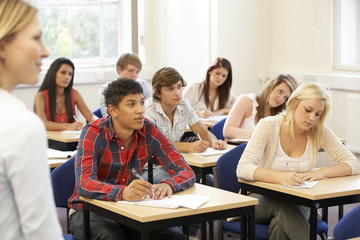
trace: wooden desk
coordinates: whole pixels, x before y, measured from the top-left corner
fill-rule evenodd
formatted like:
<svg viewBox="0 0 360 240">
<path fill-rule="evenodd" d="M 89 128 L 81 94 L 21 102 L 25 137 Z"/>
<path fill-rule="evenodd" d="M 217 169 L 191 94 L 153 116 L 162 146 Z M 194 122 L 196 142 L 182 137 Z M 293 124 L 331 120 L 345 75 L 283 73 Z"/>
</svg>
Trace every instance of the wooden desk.
<svg viewBox="0 0 360 240">
<path fill-rule="evenodd" d="M 51 148 L 63 151 L 72 151 L 76 149 L 80 137 L 80 133 L 64 133 L 61 131 L 47 131 L 47 135 L 49 148 Z"/>
<path fill-rule="evenodd" d="M 241 183 L 241 194 L 245 195 L 249 192 L 265 195 L 293 202 L 293 203 L 310 207 L 310 240 L 316 240 L 317 220 L 317 209 L 322 208 L 326 210 L 323 214 L 323 220 L 327 223 L 327 208 L 331 206 L 337 206 L 339 205 L 360 202 L 360 175 L 356 175 L 352 176 L 333 178 L 323 179 L 311 189 L 307 189 L 287 188 L 283 187 L 279 184 L 275 184 L 260 182 L 250 182 L 239 179 Z"/>
<path fill-rule="evenodd" d="M 187 163 L 191 166 L 194 171 L 195 172 L 201 174 L 202 183 L 206 184 L 206 174 L 211 174 L 212 172 L 213 167 L 215 167 L 218 160 L 222 155 L 221 154 L 217 155 L 205 156 L 201 155 L 197 155 L 189 153 L 181 153 Z M 228 144 L 226 149 L 232 149 L 236 147 L 237 146 Z"/>
<path fill-rule="evenodd" d="M 60 159 L 48 159 L 48 164 L 50 169 L 53 169 L 59 166 L 71 158 L 62 158 Z"/>
<path fill-rule="evenodd" d="M 242 221 L 242 230 L 246 230 L 246 222 L 248 226 L 249 239 L 255 239 L 255 223 L 254 219 L 255 209 L 255 205 L 258 204 L 258 200 L 253 198 L 211 187 L 200 184 L 196 184 L 183 192 L 175 193 L 180 195 L 185 194 L 194 194 L 210 196 L 210 200 L 201 206 L 196 210 L 181 207 L 176 209 L 155 208 L 151 207 L 127 205 L 121 205 L 111 201 L 104 201 L 84 198 L 80 197 L 84 202 L 83 206 L 84 212 L 84 239 L 90 239 L 90 234 L 89 211 L 91 211 L 111 219 L 123 225 L 139 230 L 141 233 L 141 239 L 145 240 L 149 239 L 149 232 L 156 230 L 177 226 L 184 226 L 197 223 L 227 218 L 228 217 L 241 216 L 248 221 Z M 246 231 L 241 231 L 242 236 L 241 239 L 246 239 Z M 206 235 L 202 235 L 202 239 L 206 239 Z"/>
</svg>

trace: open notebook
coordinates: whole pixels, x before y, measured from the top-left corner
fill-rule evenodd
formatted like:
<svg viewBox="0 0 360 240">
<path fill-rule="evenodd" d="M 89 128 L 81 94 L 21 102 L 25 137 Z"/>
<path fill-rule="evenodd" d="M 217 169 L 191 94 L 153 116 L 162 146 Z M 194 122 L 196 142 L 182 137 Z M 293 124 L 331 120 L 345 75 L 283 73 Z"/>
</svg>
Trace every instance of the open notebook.
<svg viewBox="0 0 360 240">
<path fill-rule="evenodd" d="M 166 208 L 170 208 L 174 209 L 179 207 L 183 207 L 193 209 L 195 210 L 210 199 L 210 197 L 209 196 L 205 196 L 192 194 L 187 194 L 183 195 L 175 195 L 171 196 L 171 198 L 166 197 L 160 200 L 155 200 L 151 198 L 147 198 L 143 200 L 130 202 L 128 201 L 118 201 L 119 204 L 136 205 L 153 207 Z"/>
</svg>

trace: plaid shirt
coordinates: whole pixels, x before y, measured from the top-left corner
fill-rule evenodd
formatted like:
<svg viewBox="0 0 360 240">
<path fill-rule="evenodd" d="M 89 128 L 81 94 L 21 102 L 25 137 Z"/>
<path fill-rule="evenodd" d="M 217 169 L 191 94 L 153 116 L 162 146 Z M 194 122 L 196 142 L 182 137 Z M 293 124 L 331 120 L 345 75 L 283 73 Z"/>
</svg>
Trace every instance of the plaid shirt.
<svg viewBox="0 0 360 240">
<path fill-rule="evenodd" d="M 134 137 L 127 151 L 122 139 L 116 136 L 112 123 L 112 118 L 108 117 L 105 119 L 99 119 L 85 126 L 80 137 L 75 164 L 75 174 L 76 180 L 74 192 L 69 199 L 69 207 L 78 210 L 82 207 L 82 202 L 78 196 L 83 196 L 87 198 L 103 200 L 121 200 L 123 190 L 130 182 L 136 178 L 130 170 L 134 168 L 138 173 L 142 172 L 144 166 L 152 155 L 173 177 L 162 182 L 169 183 L 174 192 L 184 190 L 193 185 L 195 181 L 194 173 L 182 157 L 169 142 L 168 140 L 155 124 L 145 119 L 143 127 L 139 130 L 135 130 Z"/>
</svg>

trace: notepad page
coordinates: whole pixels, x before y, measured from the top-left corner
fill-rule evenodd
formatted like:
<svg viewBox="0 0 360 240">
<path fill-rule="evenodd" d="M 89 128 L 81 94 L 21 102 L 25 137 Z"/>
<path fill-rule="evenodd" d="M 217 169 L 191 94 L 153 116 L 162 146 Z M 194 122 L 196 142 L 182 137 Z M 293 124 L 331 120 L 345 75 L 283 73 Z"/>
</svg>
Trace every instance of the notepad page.
<svg viewBox="0 0 360 240">
<path fill-rule="evenodd" d="M 297 186 L 293 186 L 283 185 L 283 187 L 294 188 L 304 188 L 309 189 L 314 187 L 319 181 L 314 181 L 308 182 L 310 181 L 305 181 L 303 185 Z"/>
<path fill-rule="evenodd" d="M 49 159 L 60 158 L 68 158 L 72 157 L 76 154 L 77 150 L 71 151 L 62 151 L 49 148 L 47 148 L 47 156 Z"/>
<path fill-rule="evenodd" d="M 180 206 L 193 209 L 195 210 L 207 201 L 209 200 L 209 196 L 204 196 L 189 194 L 185 195 L 179 195 L 171 196 L 171 198 L 166 197 L 162 199 L 155 200 L 151 198 L 147 198 L 143 200 L 129 202 L 131 201 L 118 201 L 119 204 L 135 205 L 146 206 L 154 207 L 167 208 L 174 209 L 180 207 Z"/>
<path fill-rule="evenodd" d="M 194 155 L 207 156 L 218 155 L 226 153 L 226 152 L 230 150 L 227 149 L 223 150 L 218 150 L 211 148 L 207 148 L 204 152 L 198 153 L 190 153 Z"/>
</svg>

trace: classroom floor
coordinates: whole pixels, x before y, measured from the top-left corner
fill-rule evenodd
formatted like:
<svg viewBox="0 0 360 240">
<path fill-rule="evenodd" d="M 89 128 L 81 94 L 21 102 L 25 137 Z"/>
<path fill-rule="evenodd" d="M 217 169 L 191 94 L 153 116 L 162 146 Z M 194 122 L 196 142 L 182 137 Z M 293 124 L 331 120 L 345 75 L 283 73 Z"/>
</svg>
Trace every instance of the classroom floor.
<svg viewBox="0 0 360 240">
<path fill-rule="evenodd" d="M 330 207 L 328 211 L 329 213 L 329 218 L 328 216 L 329 222 L 328 224 L 329 228 L 329 232 L 328 230 L 329 238 L 331 239 L 334 227 L 338 220 L 338 207 Z M 62 227 L 64 235 L 66 234 L 66 210 L 64 209 L 58 208 L 57 210 L 59 218 L 60 223 Z M 354 204 L 344 205 L 344 215 L 350 211 L 350 210 L 359 205 L 359 203 Z M 228 236 L 224 235 L 224 240 L 231 240 L 240 239 L 236 236 Z M 214 234 L 215 238 L 217 236 L 216 227 L 216 222 L 214 225 L 214 230 L 215 230 Z M 200 230 L 198 234 L 199 240 L 200 238 Z M 210 239 L 208 235 L 206 239 Z M 319 235 L 317 239 L 320 239 Z"/>
</svg>

